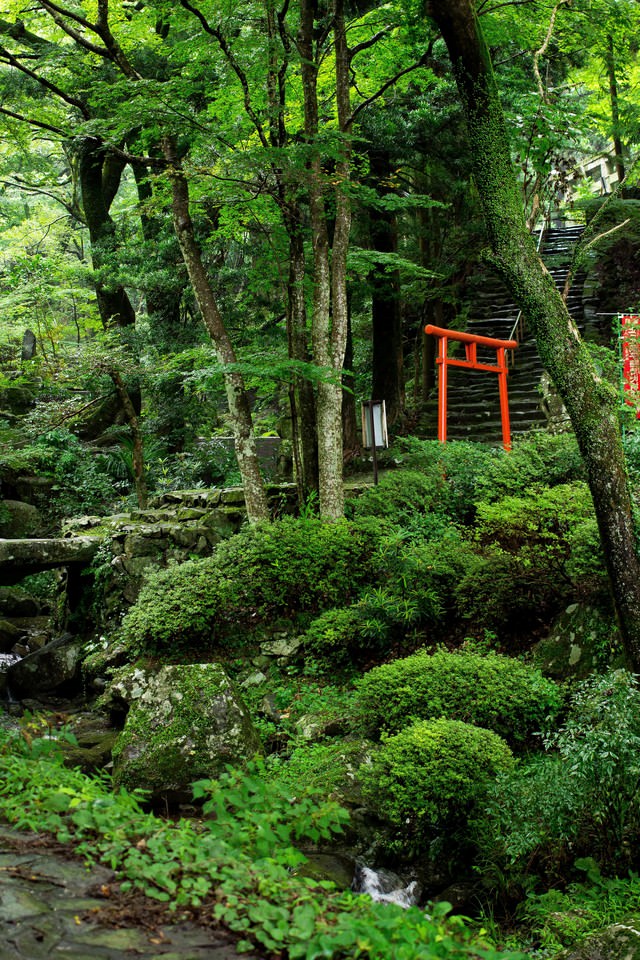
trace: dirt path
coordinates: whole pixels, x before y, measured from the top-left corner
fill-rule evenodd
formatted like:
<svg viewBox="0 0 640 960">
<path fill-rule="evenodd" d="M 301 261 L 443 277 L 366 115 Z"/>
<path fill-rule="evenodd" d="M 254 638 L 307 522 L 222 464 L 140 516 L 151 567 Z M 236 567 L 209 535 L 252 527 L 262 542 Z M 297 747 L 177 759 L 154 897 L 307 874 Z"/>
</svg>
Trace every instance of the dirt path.
<svg viewBox="0 0 640 960">
<path fill-rule="evenodd" d="M 165 907 L 137 893 L 122 894 L 112 872 L 102 866 L 94 866 L 89 870 L 64 847 L 47 837 L 20 833 L 0 825 L 0 960 L 122 960 L 135 957 L 147 960 L 234 960 L 238 958 L 232 937 L 223 931 L 209 929 L 188 919 L 173 923 Z M 257 955 L 244 954 L 245 960 L 265 960 Z"/>
</svg>

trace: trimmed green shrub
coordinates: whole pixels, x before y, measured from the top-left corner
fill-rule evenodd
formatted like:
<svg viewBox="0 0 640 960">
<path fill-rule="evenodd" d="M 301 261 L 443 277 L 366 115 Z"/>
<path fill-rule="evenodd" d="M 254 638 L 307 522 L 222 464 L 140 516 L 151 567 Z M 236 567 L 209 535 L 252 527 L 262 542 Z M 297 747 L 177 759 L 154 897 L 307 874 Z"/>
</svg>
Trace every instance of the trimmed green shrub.
<svg viewBox="0 0 640 960">
<path fill-rule="evenodd" d="M 437 535 L 442 527 L 442 521 L 433 514 L 433 507 L 441 495 L 441 490 L 445 482 L 440 465 L 436 462 L 424 466 L 421 471 L 405 469 L 400 471 L 383 474 L 377 485 L 369 488 L 348 504 L 348 512 L 355 517 L 369 517 L 386 518 L 404 528 L 421 530 L 424 536 Z"/>
<path fill-rule="evenodd" d="M 502 738 L 493 732 L 456 720 L 442 718 L 435 720 L 418 722 L 385 741 L 370 762 L 363 764 L 360 771 L 364 798 L 381 817 L 399 830 L 403 848 L 414 851 L 429 840 L 437 828 L 459 829 L 467 820 L 477 802 L 485 796 L 489 782 L 512 767 L 514 762 L 512 752 Z"/>
<path fill-rule="evenodd" d="M 184 563 L 151 575 L 123 623 L 124 638 L 137 649 L 149 652 L 159 652 L 196 645 L 212 648 L 243 635 L 250 628 L 280 619 L 308 620 L 321 610 L 353 598 L 376 574 L 376 547 L 385 528 L 369 519 L 325 525 L 318 520 L 285 518 L 276 522 L 248 527 L 219 546 L 211 557 Z"/>
<path fill-rule="evenodd" d="M 305 651 L 317 660 L 321 667 L 345 666 L 366 657 L 379 656 L 388 650 L 394 639 L 425 620 L 424 603 L 428 598 L 431 602 L 430 616 L 436 617 L 442 610 L 440 599 L 435 590 L 430 597 L 416 595 L 403 598 L 385 587 L 368 590 L 352 607 L 326 610 L 311 623 L 304 636 Z"/>
<path fill-rule="evenodd" d="M 497 654 L 483 654 L 466 651 L 451 653 L 442 650 L 432 655 L 422 651 L 409 657 L 376 667 L 363 676 L 358 684 L 358 706 L 364 727 L 371 734 L 378 735 L 382 732 L 397 732 L 415 720 L 442 717 L 459 720 L 492 730 L 514 746 L 522 746 L 543 726 L 548 715 L 558 713 L 562 699 L 560 691 L 554 682 L 544 678 L 539 671 L 517 660 Z"/>
<path fill-rule="evenodd" d="M 560 579 L 570 582 L 589 575 L 603 575 L 603 563 L 593 503 L 588 486 L 581 482 L 561 484 L 551 488 L 535 488 L 519 496 L 507 496 L 494 503 L 478 504 L 476 523 L 476 536 L 480 543 L 495 544 L 519 556 L 523 565 L 545 569 L 552 580 Z"/>
</svg>

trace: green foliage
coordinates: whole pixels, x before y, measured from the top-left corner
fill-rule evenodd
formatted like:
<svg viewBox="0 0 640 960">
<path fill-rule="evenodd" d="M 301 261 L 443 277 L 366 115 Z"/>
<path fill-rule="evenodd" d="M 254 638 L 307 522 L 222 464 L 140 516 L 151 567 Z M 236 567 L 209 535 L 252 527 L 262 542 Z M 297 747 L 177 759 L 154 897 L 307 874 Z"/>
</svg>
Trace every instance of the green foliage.
<svg viewBox="0 0 640 960">
<path fill-rule="evenodd" d="M 335 740 L 312 743 L 301 743 L 294 747 L 286 758 L 276 754 L 268 759 L 267 765 L 273 776 L 296 791 L 303 785 L 316 790 L 323 796 L 329 796 L 337 791 L 340 796 L 351 777 L 355 775 L 363 759 L 364 749 L 362 741 Z"/>
<path fill-rule="evenodd" d="M 0 456 L 0 470 L 32 474 L 52 480 L 52 511 L 56 518 L 81 515 L 90 512 L 102 514 L 107 513 L 115 498 L 115 491 L 111 480 L 102 467 L 99 459 L 70 431 L 59 428 L 46 433 L 31 445 L 13 450 L 7 448 Z"/>
<path fill-rule="evenodd" d="M 439 490 L 443 485 L 444 479 L 437 463 L 429 466 L 427 470 L 420 471 L 408 469 L 386 473 L 381 476 L 378 484 L 365 490 L 351 505 L 352 512 L 356 516 L 385 517 L 402 526 L 413 520 L 416 514 L 425 514 L 432 510 L 437 499 Z"/>
<path fill-rule="evenodd" d="M 452 606 L 457 584 L 475 559 L 472 547 L 461 539 L 456 529 L 450 526 L 439 538 L 415 543 L 410 533 L 406 538 L 404 528 L 382 538 L 377 553 L 380 586 L 366 590 L 352 606 L 326 610 L 310 624 L 304 636 L 306 652 L 316 660 L 320 669 L 332 669 L 386 656 L 397 642 L 415 644 L 415 636 L 430 631 L 436 638 L 441 636 Z"/>
<path fill-rule="evenodd" d="M 578 858 L 574 867 L 586 874 L 586 882 L 572 882 L 563 890 L 553 888 L 543 893 L 530 892 L 518 909 L 518 919 L 526 925 L 531 939 L 539 944 L 546 954 L 554 955 L 563 948 L 567 948 L 584 939 L 587 935 L 615 924 L 628 921 L 629 917 L 640 913 L 640 878 L 632 872 L 628 878 L 604 878 L 593 858 Z"/>
<path fill-rule="evenodd" d="M 112 795 L 103 779 L 89 779 L 76 770 L 65 769 L 52 741 L 27 741 L 0 728 L 0 752 L 4 772 L 0 788 L 0 814 L 20 828 L 52 833 L 91 862 L 100 861 L 118 872 L 124 890 L 133 887 L 173 908 L 196 907 L 243 938 L 238 946 L 285 954 L 292 960 L 353 960 L 357 958 L 411 960 L 524 960 L 523 954 L 503 953 L 483 943 L 474 943 L 462 919 L 444 920 L 449 907 L 433 906 L 428 917 L 423 911 L 373 903 L 366 898 L 336 891 L 333 885 L 296 877 L 291 870 L 305 859 L 292 843 L 300 839 L 326 839 L 344 823 L 344 815 L 336 805 L 316 801 L 308 791 L 293 793 L 281 785 L 269 783 L 258 765 L 244 774 L 231 770 L 217 780 L 196 784 L 196 793 L 204 803 L 205 820 L 162 820 L 141 810 L 140 797 L 122 790 Z"/>
<path fill-rule="evenodd" d="M 157 652 L 199 645 L 216 647 L 240 635 L 249 625 L 272 624 L 277 618 L 299 620 L 353 596 L 374 575 L 375 549 L 382 532 L 379 525 L 368 519 L 326 525 L 317 520 L 285 518 L 275 522 L 247 527 L 234 537 L 220 544 L 212 557 L 184 563 L 153 574 L 143 588 L 137 602 L 126 617 L 123 626 L 125 638 L 137 648 Z"/>
<path fill-rule="evenodd" d="M 491 502 L 507 495 L 519 495 L 536 484 L 552 487 L 584 478 L 584 469 L 575 438 L 568 434 L 531 433 L 524 438 L 516 438 L 510 452 L 480 444 L 461 441 L 449 442 L 444 446 L 436 441 L 424 441 L 413 438 L 405 438 L 402 444 L 406 447 L 405 462 L 409 468 L 426 469 L 431 476 L 439 476 L 441 481 L 432 502 L 432 508 L 466 524 L 474 518 L 476 502 Z"/>
<path fill-rule="evenodd" d="M 368 589 L 352 607 L 327 610 L 312 622 L 304 636 L 305 650 L 325 669 L 352 664 L 366 657 L 379 656 L 387 652 L 394 638 L 424 620 L 424 614 L 417 596 L 402 598 L 387 588 Z M 437 594 L 432 594 L 432 613 L 435 619 L 442 609 Z"/>
<path fill-rule="evenodd" d="M 525 765 L 499 782 L 487 810 L 487 820 L 480 825 L 480 845 L 484 847 L 488 861 L 518 877 L 531 870 L 557 877 L 565 876 L 577 854 L 593 856 L 606 870 L 635 867 L 640 836 L 640 692 L 636 679 L 625 671 L 615 671 L 583 681 L 573 694 L 567 719 L 562 727 L 545 738 L 546 754 Z"/>
<path fill-rule="evenodd" d="M 435 829 L 458 829 L 466 822 L 476 803 L 484 797 L 488 782 L 511 768 L 514 762 L 511 751 L 503 739 L 492 731 L 459 721 L 443 718 L 417 722 L 385 740 L 370 762 L 366 762 L 360 769 L 364 796 L 380 816 L 400 831 L 404 849 L 415 852 L 431 838 Z"/>
<path fill-rule="evenodd" d="M 548 717 L 557 714 L 563 700 L 556 684 L 542 676 L 539 671 L 515 659 L 497 654 L 483 654 L 467 651 L 452 653 L 440 650 L 431 656 L 422 651 L 409 657 L 376 667 L 363 676 L 358 683 L 358 705 L 365 729 L 373 734 L 399 731 L 414 720 L 442 717 L 462 721 L 492 730 L 512 745 L 522 747 L 545 723 Z"/>
<path fill-rule="evenodd" d="M 606 580 L 598 531 L 589 489 L 584 483 L 559 484 L 551 488 L 535 487 L 518 496 L 507 496 L 493 502 L 477 503 L 477 517 L 473 534 L 478 556 L 469 565 L 456 587 L 456 599 L 459 611 L 474 624 L 493 628 L 516 627 L 524 621 L 530 624 L 556 610 L 580 591 L 584 594 L 606 590 Z"/>
</svg>

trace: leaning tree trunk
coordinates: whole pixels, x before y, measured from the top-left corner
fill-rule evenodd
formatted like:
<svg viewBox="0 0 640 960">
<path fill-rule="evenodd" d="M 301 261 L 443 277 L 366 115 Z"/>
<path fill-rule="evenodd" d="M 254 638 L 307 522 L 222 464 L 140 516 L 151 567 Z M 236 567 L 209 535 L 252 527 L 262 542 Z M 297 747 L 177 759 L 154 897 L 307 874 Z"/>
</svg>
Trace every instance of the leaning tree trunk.
<svg viewBox="0 0 640 960">
<path fill-rule="evenodd" d="M 495 262 L 535 336 L 541 360 L 551 376 L 568 411 L 586 467 L 615 605 L 625 646 L 632 668 L 640 670 L 640 573 L 630 495 L 621 440 L 617 393 L 599 377 L 553 280 L 540 259 L 526 227 L 511 158 L 506 127 L 489 53 L 471 0 L 429 0 L 426 10 L 440 29 L 450 55 L 467 120 L 477 186 Z"/>
<path fill-rule="evenodd" d="M 189 209 L 188 184 L 181 167 L 175 144 L 171 138 L 167 137 L 163 141 L 163 150 L 169 166 L 168 171 L 172 188 L 174 225 L 185 264 L 204 323 L 211 337 L 218 359 L 225 367 L 224 379 L 230 418 L 234 435 L 235 452 L 243 484 L 247 513 L 250 523 L 269 518 L 269 509 L 257 454 L 250 406 L 242 376 L 238 371 L 230 368 L 236 365 L 236 355 L 219 311 L 217 303 L 206 272 L 195 236 Z"/>
</svg>

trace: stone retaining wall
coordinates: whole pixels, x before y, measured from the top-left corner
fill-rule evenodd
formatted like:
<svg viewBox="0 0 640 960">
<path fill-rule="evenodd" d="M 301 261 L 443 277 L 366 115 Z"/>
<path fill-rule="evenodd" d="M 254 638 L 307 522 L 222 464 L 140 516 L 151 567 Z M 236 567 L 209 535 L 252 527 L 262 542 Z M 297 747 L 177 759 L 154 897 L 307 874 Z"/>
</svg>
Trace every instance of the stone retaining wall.
<svg viewBox="0 0 640 960">
<path fill-rule="evenodd" d="M 136 599 L 146 574 L 174 562 L 181 562 L 210 555 L 217 544 L 237 532 L 246 518 L 242 488 L 169 492 L 153 500 L 150 509 L 133 511 L 109 517 L 85 517 L 69 522 L 65 528 L 65 536 L 102 536 L 103 543 L 93 563 L 95 585 L 99 593 L 97 606 L 102 610 L 102 626 L 115 625 Z M 283 512 L 289 512 L 295 502 L 295 484 L 273 487 L 270 492 L 272 503 L 278 505 Z"/>
</svg>

